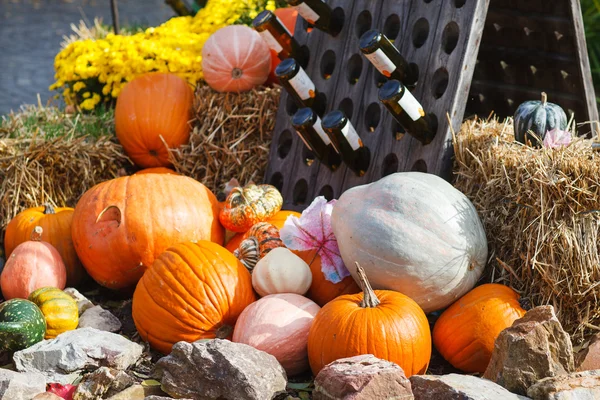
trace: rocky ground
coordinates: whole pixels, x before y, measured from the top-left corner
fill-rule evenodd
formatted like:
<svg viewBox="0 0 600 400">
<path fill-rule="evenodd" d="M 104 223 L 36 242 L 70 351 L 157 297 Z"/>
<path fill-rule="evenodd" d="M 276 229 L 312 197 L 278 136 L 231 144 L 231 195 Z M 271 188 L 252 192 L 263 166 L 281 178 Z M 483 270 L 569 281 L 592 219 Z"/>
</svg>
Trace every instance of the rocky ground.
<svg viewBox="0 0 600 400">
<path fill-rule="evenodd" d="M 105 23 L 111 24 L 110 2 L 106 0 L 0 0 L 0 72 L 0 116 L 17 109 L 23 104 L 37 104 L 38 92 L 44 105 L 54 94 L 47 89 L 54 81 L 53 62 L 64 36 L 72 33 L 71 24 L 84 20 L 92 24 L 95 17 L 101 17 Z M 121 25 L 155 25 L 163 22 L 174 15 L 170 7 L 165 4 L 164 0 L 117 0 Z"/>
</svg>

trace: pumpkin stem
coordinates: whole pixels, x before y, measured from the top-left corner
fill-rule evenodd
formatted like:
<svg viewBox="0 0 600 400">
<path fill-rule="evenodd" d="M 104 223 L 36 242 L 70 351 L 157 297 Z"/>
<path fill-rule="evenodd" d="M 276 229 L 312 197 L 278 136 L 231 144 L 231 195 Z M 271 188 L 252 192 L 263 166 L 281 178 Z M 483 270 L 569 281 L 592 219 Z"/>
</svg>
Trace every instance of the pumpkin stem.
<svg viewBox="0 0 600 400">
<path fill-rule="evenodd" d="M 110 205 L 100 212 L 96 220 L 96 223 L 101 222 L 116 221 L 119 227 L 122 220 L 122 215 L 121 211 L 118 207 L 114 205 Z"/>
<path fill-rule="evenodd" d="M 547 102 L 547 94 L 544 92 L 542 92 L 541 95 L 542 101 L 542 105 L 545 106 Z"/>
<path fill-rule="evenodd" d="M 360 307 L 365 308 L 372 308 L 376 307 L 380 304 L 380 300 L 377 297 L 370 284 L 362 267 L 356 262 L 355 262 L 359 279 L 359 284 L 363 292 L 363 299 L 360 304 Z"/>
<path fill-rule="evenodd" d="M 42 236 L 43 230 L 41 226 L 35 226 L 33 230 L 31 235 L 30 240 L 33 241 L 41 242 L 42 240 Z"/>
<path fill-rule="evenodd" d="M 43 203 L 44 209 L 44 214 L 46 215 L 51 214 L 55 214 L 55 210 L 51 204 L 47 203 L 45 203 L 44 205 Z"/>
<path fill-rule="evenodd" d="M 234 79 L 238 79 L 242 77 L 243 73 L 243 71 L 239 68 L 234 68 L 232 71 L 232 78 Z"/>
</svg>

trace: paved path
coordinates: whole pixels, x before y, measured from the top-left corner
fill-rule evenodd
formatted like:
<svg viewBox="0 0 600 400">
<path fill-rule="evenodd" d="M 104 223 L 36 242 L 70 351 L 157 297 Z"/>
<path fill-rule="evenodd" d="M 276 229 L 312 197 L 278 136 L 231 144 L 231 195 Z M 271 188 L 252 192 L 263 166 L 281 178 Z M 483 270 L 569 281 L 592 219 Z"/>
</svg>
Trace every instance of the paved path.
<svg viewBox="0 0 600 400">
<path fill-rule="evenodd" d="M 17 109 L 23 104 L 36 104 L 38 92 L 44 103 L 55 94 L 47 89 L 54 81 L 53 62 L 64 36 L 73 32 L 69 26 L 73 23 L 78 25 L 80 20 L 84 19 L 93 23 L 94 17 L 102 17 L 105 23 L 111 24 L 110 4 L 109 0 L 0 0 L 0 116 Z M 121 25 L 141 24 L 148 25 L 157 25 L 175 14 L 162 0 L 118 0 Z"/>
</svg>

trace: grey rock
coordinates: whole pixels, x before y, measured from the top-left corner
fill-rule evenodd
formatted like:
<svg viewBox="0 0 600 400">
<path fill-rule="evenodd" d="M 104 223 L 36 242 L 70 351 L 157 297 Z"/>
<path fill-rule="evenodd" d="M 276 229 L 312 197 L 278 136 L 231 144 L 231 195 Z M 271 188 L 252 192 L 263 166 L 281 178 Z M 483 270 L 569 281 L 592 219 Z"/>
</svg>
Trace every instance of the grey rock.
<svg viewBox="0 0 600 400">
<path fill-rule="evenodd" d="M 128 387 L 134 384 L 134 380 L 129 375 L 122 371 L 106 367 L 102 367 L 85 376 L 78 385 L 73 396 L 73 400 L 93 400 L 121 392 Z"/>
<path fill-rule="evenodd" d="M 600 370 L 587 370 L 589 371 L 578 372 L 566 375 L 545 378 L 539 381 L 528 389 L 528 395 L 534 400 L 595 400 L 600 399 Z"/>
<path fill-rule="evenodd" d="M 117 332 L 121 330 L 122 325 L 118 318 L 109 311 L 104 309 L 100 306 L 95 306 L 83 312 L 79 319 L 79 328 L 84 328 L 88 327 L 109 332 Z"/>
<path fill-rule="evenodd" d="M 412 375 L 410 379 L 415 400 L 431 400 L 435 399 L 454 400 L 526 400 L 530 398 L 512 393 L 500 386 L 488 380 L 469 375 L 451 374 L 442 376 L 428 375 Z"/>
<path fill-rule="evenodd" d="M 45 393 L 41 393 L 35 396 L 32 400 L 64 400 L 63 398 L 53 393 L 49 392 L 43 392 Z"/>
<path fill-rule="evenodd" d="M 133 342 L 120 335 L 91 328 L 84 328 L 65 332 L 51 340 L 45 340 L 14 354 L 13 359 L 17 370 L 25 372 L 38 372 L 44 374 L 48 382 L 55 382 L 63 384 L 70 383 L 79 376 L 83 369 L 106 366 L 120 370 L 125 370 L 139 359 L 142 353 L 143 346 Z"/>
<path fill-rule="evenodd" d="M 44 376 L 38 373 L 22 373 L 0 368 L 0 400 L 30 400 L 35 396 L 46 391 L 46 381 Z"/>
<path fill-rule="evenodd" d="M 569 334 L 564 331 L 556 316 L 552 306 L 540 306 L 529 311 L 521 318 L 515 321 L 512 326 L 502 331 L 496 340 L 490 363 L 485 372 L 484 377 L 499 384 L 514 393 L 526 395 L 529 387 L 541 379 L 570 373 L 574 371 L 574 361 L 572 345 Z"/>
<path fill-rule="evenodd" d="M 107 397 L 107 400 L 145 400 L 148 396 L 155 395 L 163 395 L 164 393 L 160 388 L 160 386 L 145 386 L 138 384 L 136 384 L 110 397 Z"/>
<path fill-rule="evenodd" d="M 78 308 L 80 317 L 87 309 L 94 307 L 94 304 L 76 289 L 71 287 L 64 289 L 64 292 L 68 294 L 76 301 Z"/>
<path fill-rule="evenodd" d="M 219 339 L 198 341 L 193 343 L 179 342 L 174 345 L 169 356 L 163 357 L 156 365 L 154 377 L 162 383 L 163 390 L 170 395 L 177 398 L 185 397 L 195 400 L 223 399 L 228 400 L 269 400 L 286 390 L 287 379 L 285 371 L 273 356 L 247 345 Z"/>
</svg>

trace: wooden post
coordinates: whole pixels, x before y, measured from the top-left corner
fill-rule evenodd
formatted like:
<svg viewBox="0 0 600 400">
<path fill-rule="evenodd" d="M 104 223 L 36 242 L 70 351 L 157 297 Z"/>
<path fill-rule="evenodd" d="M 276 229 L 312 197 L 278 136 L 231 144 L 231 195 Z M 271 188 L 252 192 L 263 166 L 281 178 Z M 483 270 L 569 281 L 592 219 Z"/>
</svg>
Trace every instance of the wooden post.
<svg viewBox="0 0 600 400">
<path fill-rule="evenodd" d="M 110 0 L 111 10 L 113 25 L 114 32 L 115 34 L 119 34 L 119 18 L 118 11 L 117 0 Z"/>
</svg>

